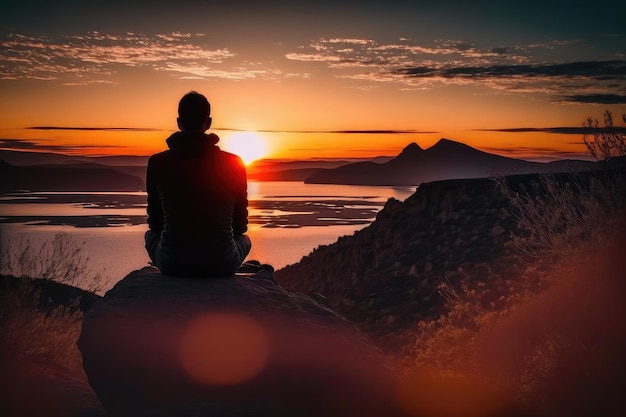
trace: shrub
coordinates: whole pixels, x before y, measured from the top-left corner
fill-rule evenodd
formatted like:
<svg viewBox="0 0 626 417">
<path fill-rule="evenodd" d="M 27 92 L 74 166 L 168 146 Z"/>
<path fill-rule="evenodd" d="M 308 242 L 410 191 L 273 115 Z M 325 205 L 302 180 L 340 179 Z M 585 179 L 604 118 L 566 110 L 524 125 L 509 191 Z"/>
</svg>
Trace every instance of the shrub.
<svg viewBox="0 0 626 417">
<path fill-rule="evenodd" d="M 45 285 L 35 285 L 33 279 L 44 279 L 74 286 L 86 282 L 88 290 L 95 291 L 99 289 L 100 278 L 97 274 L 87 280 L 87 259 L 81 255 L 81 246 L 65 234 L 59 234 L 51 241 L 46 241 L 39 247 L 33 246 L 29 240 L 21 239 L 17 245 L 13 246 L 4 242 L 0 232 L 0 284 L 5 288 L 0 288 L 0 348 L 4 356 L 35 365 L 46 372 L 59 371 L 83 378 L 82 361 L 76 344 L 80 331 L 82 313 L 78 308 L 78 299 L 66 305 L 50 305 L 44 297 Z M 15 278 L 19 279 L 17 285 L 10 284 Z"/>
<path fill-rule="evenodd" d="M 588 118 L 585 124 L 587 131 L 583 136 L 583 140 L 590 154 L 597 160 L 607 161 L 615 157 L 626 156 L 626 131 L 624 127 L 614 127 L 612 113 L 609 111 L 605 111 L 603 119 L 604 125 L 602 128 L 597 119 Z M 622 119 L 626 124 L 626 115 L 622 115 Z"/>
<path fill-rule="evenodd" d="M 38 278 L 47 279 L 64 284 L 79 287 L 91 292 L 101 291 L 102 277 L 99 273 L 91 274 L 88 267 L 89 258 L 82 256 L 82 249 L 85 243 L 79 244 L 66 233 L 59 233 L 51 240 L 46 240 L 38 247 L 34 246 L 30 240 L 22 238 L 17 242 L 4 242 L 0 231 L 0 275 L 28 278 Z"/>
<path fill-rule="evenodd" d="M 412 366 L 429 367 L 448 372 L 461 372 L 489 378 L 520 400 L 547 415 L 568 409 L 571 415 L 585 415 L 614 409 L 616 376 L 623 371 L 618 352 L 626 346 L 618 318 L 623 310 L 616 294 L 623 294 L 623 283 L 614 277 L 624 273 L 618 267 L 605 267 L 620 260 L 619 232 L 625 230 L 626 196 L 626 139 L 623 128 L 614 127 L 611 112 L 605 112 L 603 127 L 589 118 L 584 141 L 590 153 L 599 161 L 597 170 L 530 177 L 512 177 L 497 180 L 500 189 L 507 198 L 518 227 L 507 244 L 526 260 L 526 268 L 506 276 L 467 276 L 457 289 L 445 281 L 438 289 L 448 304 L 448 312 L 436 320 L 419 322 L 417 326 L 418 337 L 411 360 Z M 488 295 L 497 286 L 499 298 L 496 303 Z"/>
</svg>

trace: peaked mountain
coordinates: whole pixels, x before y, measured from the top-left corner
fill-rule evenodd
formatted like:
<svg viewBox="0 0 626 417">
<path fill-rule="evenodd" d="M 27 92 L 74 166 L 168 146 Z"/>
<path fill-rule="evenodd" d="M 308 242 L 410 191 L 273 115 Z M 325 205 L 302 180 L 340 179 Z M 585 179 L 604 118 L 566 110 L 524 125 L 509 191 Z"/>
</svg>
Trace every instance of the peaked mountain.
<svg viewBox="0 0 626 417">
<path fill-rule="evenodd" d="M 505 157 L 481 151 L 465 144 L 443 138 L 430 148 L 424 149 L 415 143 L 410 144 L 396 157 L 386 163 L 362 162 L 345 165 L 334 169 L 320 170 L 306 179 L 305 183 L 332 184 L 369 185 L 416 185 L 437 180 L 490 177 L 496 175 L 554 172 L 566 170 L 565 164 L 531 162 L 514 158 Z M 593 163 L 584 161 L 570 161 L 586 165 Z"/>
</svg>

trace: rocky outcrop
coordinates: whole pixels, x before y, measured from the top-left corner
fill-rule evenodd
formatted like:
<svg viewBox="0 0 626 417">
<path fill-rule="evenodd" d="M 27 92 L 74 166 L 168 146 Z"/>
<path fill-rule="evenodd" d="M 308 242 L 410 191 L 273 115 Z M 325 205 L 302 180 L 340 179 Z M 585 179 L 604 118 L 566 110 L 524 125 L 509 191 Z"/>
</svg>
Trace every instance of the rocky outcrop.
<svg viewBox="0 0 626 417">
<path fill-rule="evenodd" d="M 341 237 L 335 244 L 319 247 L 298 263 L 276 271 L 277 280 L 288 289 L 308 293 L 320 293 L 327 297 L 330 306 L 351 320 L 364 331 L 388 354 L 399 355 L 404 349 L 413 345 L 416 325 L 420 320 L 435 319 L 446 310 L 445 300 L 438 292 L 438 286 L 444 282 L 458 288 L 460 282 L 468 277 L 488 281 L 493 276 L 516 273 L 517 254 L 505 246 L 517 224 L 509 203 L 493 179 L 470 179 L 435 182 L 422 185 L 404 202 L 390 199 L 371 225 L 351 236 Z M 513 189 L 536 180 L 536 175 L 508 177 L 508 182 Z"/>
<path fill-rule="evenodd" d="M 362 332 L 358 331 L 348 320 L 309 297 L 287 291 L 272 280 L 272 270 L 264 269 L 257 273 L 216 279 L 177 278 L 163 276 L 155 268 L 147 267 L 127 275 L 86 313 L 78 345 L 83 357 L 83 364 L 91 385 L 110 416 L 206 415 L 217 416 L 348 416 L 388 416 L 401 415 L 393 401 L 393 377 L 382 355 Z"/>
</svg>

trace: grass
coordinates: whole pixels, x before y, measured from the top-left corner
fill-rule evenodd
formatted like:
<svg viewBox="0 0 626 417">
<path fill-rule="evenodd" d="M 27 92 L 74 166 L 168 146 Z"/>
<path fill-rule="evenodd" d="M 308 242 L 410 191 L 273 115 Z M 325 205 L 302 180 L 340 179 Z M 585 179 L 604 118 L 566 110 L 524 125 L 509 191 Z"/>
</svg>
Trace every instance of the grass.
<svg viewBox="0 0 626 417">
<path fill-rule="evenodd" d="M 75 286 L 79 283 L 89 282 L 88 288 L 94 292 L 99 288 L 100 275 L 89 275 L 87 268 L 87 260 L 81 256 L 81 246 L 65 234 L 59 234 L 51 241 L 35 248 L 29 241 L 23 240 L 14 245 L 1 239 L 0 283 L 2 287 L 0 293 L 0 380 L 2 387 L 2 404 L 7 404 L 12 398 L 47 378 L 62 379 L 87 387 L 87 381 L 82 366 L 82 359 L 76 344 L 80 332 L 83 315 L 79 307 L 78 298 L 63 304 L 51 303 L 49 299 L 53 282 Z"/>
<path fill-rule="evenodd" d="M 600 129 L 597 122 L 588 120 L 589 133 L 584 139 L 590 152 L 602 161 L 597 171 L 544 176 L 526 188 L 511 188 L 504 179 L 499 179 L 499 188 L 511 203 L 518 225 L 509 242 L 523 261 L 523 268 L 506 276 L 467 276 L 458 289 L 445 282 L 438 289 L 450 309 L 436 320 L 422 321 L 417 324 L 418 340 L 405 364 L 408 374 L 416 369 L 429 369 L 435 372 L 473 377 L 495 387 L 513 402 L 524 406 L 527 415 L 622 415 L 626 408 L 621 402 L 620 387 L 626 386 L 626 366 L 622 358 L 626 345 L 621 318 L 626 316 L 623 300 L 626 293 L 624 250 L 626 246 L 626 138 L 623 130 L 613 128 L 611 113 L 605 113 L 605 127 Z"/>
</svg>

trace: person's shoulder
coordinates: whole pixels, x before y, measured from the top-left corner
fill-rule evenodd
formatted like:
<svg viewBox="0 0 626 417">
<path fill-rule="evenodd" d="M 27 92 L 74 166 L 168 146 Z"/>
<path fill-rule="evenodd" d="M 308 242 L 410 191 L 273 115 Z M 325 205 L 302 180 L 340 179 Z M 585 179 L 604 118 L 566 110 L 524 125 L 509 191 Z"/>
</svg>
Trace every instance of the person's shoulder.
<svg viewBox="0 0 626 417">
<path fill-rule="evenodd" d="M 243 167 L 244 165 L 243 160 L 238 155 L 219 149 L 219 151 L 220 157 L 232 164 L 239 165 Z"/>
<path fill-rule="evenodd" d="M 171 152 L 170 150 L 165 150 L 154 154 L 149 157 L 148 162 L 148 163 L 157 161 L 167 157 Z"/>
</svg>

